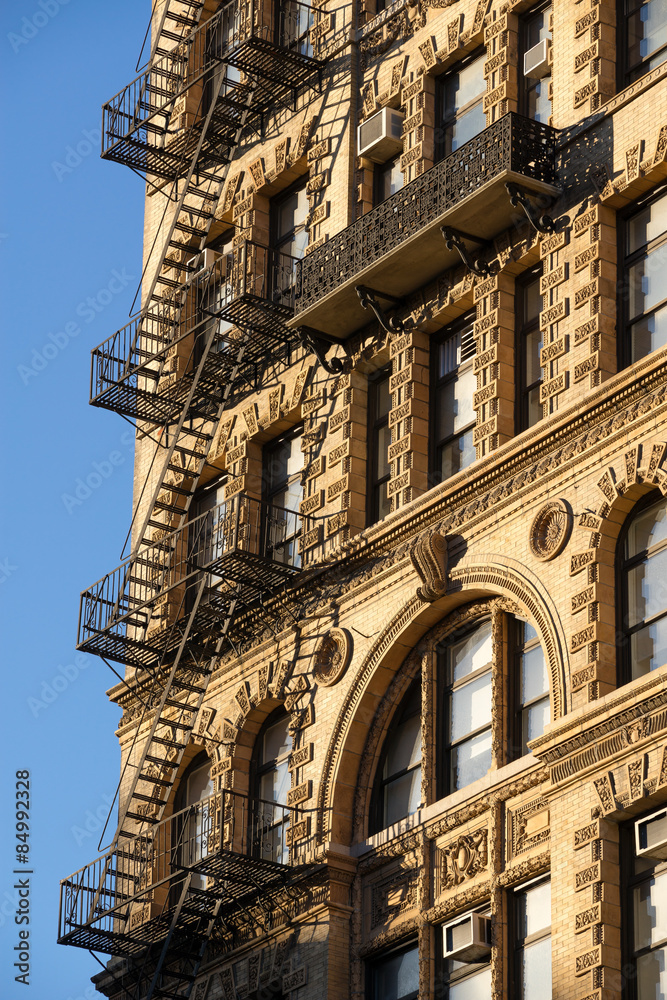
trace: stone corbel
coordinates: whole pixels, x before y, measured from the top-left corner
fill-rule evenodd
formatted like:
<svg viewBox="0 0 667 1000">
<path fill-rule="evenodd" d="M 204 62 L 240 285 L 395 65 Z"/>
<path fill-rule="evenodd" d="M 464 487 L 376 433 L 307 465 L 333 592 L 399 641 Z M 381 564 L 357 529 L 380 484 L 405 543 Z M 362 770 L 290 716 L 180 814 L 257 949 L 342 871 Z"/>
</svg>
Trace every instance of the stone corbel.
<svg viewBox="0 0 667 1000">
<path fill-rule="evenodd" d="M 410 549 L 410 559 L 423 584 L 416 589 L 417 597 L 430 604 L 446 594 L 448 569 L 447 564 L 447 541 L 445 536 L 437 532 L 420 535 Z"/>
</svg>

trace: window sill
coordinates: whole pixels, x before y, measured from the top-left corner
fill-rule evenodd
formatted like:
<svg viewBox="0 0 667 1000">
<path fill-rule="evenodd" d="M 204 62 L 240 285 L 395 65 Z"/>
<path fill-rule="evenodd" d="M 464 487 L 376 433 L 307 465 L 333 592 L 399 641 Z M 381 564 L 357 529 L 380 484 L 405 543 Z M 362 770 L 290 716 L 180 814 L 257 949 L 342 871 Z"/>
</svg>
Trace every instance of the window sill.
<svg viewBox="0 0 667 1000">
<path fill-rule="evenodd" d="M 541 763 L 530 754 L 528 754 L 496 770 L 489 771 L 484 777 L 425 807 L 393 825 L 373 835 L 364 841 L 352 845 L 350 851 L 351 857 L 359 857 L 384 845 L 399 836 L 437 819 L 444 813 L 455 809 L 465 803 L 469 803 L 472 799 L 486 795 L 499 786 L 534 768 Z"/>
</svg>

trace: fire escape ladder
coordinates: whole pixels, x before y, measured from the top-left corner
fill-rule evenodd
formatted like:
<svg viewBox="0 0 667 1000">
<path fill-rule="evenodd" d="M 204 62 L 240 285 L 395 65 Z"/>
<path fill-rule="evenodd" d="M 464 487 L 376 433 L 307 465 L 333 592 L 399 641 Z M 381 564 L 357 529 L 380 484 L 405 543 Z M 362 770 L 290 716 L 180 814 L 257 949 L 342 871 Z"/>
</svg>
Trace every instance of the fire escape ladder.
<svg viewBox="0 0 667 1000">
<path fill-rule="evenodd" d="M 173 0 L 167 0 L 164 4 L 161 18 L 152 43 L 149 64 L 157 57 L 167 55 L 178 44 L 182 44 L 188 34 L 195 30 L 198 25 L 204 6 L 204 0 L 179 0 L 179 5 L 189 7 L 189 13 L 178 13 L 173 10 Z"/>
<path fill-rule="evenodd" d="M 184 752 L 188 744 L 205 696 L 214 661 L 224 641 L 224 634 L 220 635 L 213 650 L 204 655 L 204 662 L 198 661 L 189 641 L 200 603 L 208 586 L 208 574 L 203 574 L 199 582 L 193 604 L 182 632 L 180 643 L 164 685 L 160 701 L 156 709 L 149 735 L 145 739 L 143 749 L 124 806 L 120 809 L 118 828 L 114 844 L 121 838 L 129 838 L 137 835 L 137 830 L 124 828 L 127 819 L 143 825 L 159 823 L 163 808 L 168 798 Z M 236 602 L 233 597 L 228 603 L 226 611 L 229 618 L 234 614 Z"/>
</svg>

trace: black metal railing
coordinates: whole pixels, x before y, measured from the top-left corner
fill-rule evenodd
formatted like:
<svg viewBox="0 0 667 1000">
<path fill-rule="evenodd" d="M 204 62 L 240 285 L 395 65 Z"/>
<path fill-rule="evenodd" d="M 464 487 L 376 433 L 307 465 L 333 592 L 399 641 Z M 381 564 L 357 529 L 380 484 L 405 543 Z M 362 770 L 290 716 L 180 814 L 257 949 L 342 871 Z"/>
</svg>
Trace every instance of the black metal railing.
<svg viewBox="0 0 667 1000">
<path fill-rule="evenodd" d="M 267 357 L 274 357 L 290 344 L 292 336 L 284 324 L 294 313 L 297 258 L 246 239 L 232 252 L 219 257 L 210 267 L 195 274 L 163 300 L 137 316 L 92 351 L 90 402 L 141 419 L 167 421 L 176 415 L 189 388 L 188 375 L 192 375 L 207 337 L 212 338 L 208 366 L 218 385 L 238 367 L 239 349 L 243 343 L 242 366 L 255 365 Z M 173 355 L 176 377 L 169 377 L 166 363 Z"/>
<path fill-rule="evenodd" d="M 556 184 L 555 151 L 556 130 L 546 125 L 510 112 L 419 177 L 412 181 L 301 261 L 298 267 L 298 294 L 297 311 L 301 312 L 375 262 L 474 193 L 488 181 L 507 171 L 551 185 Z"/>
<path fill-rule="evenodd" d="M 192 607 L 192 594 L 206 573 L 210 589 L 201 605 L 201 618 L 210 628 L 211 610 L 218 604 L 223 610 L 231 601 L 240 611 L 279 588 L 301 568 L 301 543 L 305 533 L 317 528 L 317 519 L 240 494 L 193 519 L 174 531 L 165 530 L 162 537 L 146 546 L 82 593 L 80 610 L 78 640 L 79 648 L 140 666 L 153 666 L 156 657 L 169 650 L 169 641 L 179 642 L 171 627 L 178 621 L 185 619 Z M 195 621 L 191 634 L 195 638 L 199 625 Z"/>
<path fill-rule="evenodd" d="M 127 143 L 134 137 L 146 144 L 152 135 L 152 145 L 160 145 L 169 125 L 171 133 L 180 123 L 170 123 L 171 116 L 184 110 L 175 103 L 197 84 L 201 90 L 188 113 L 201 116 L 206 110 L 207 87 L 212 76 L 224 64 L 254 73 L 290 90 L 305 83 L 319 65 L 313 57 L 309 34 L 315 14 L 309 4 L 291 0 L 280 4 L 277 14 L 275 0 L 231 0 L 211 18 L 196 28 L 169 52 L 152 61 L 149 67 L 103 105 L 102 155 L 115 159 L 114 150 L 123 161 L 132 155 Z M 221 88 L 220 99 L 232 107 L 242 87 L 230 76 Z M 162 164 L 159 159 L 149 164 L 153 170 L 161 165 L 168 172 L 177 168 L 176 161 L 169 165 L 167 156 Z M 270 91 L 260 87 L 259 100 L 264 94 L 264 105 L 270 100 Z M 282 59 L 280 65 L 268 56 L 269 51 Z M 260 59 L 253 50 L 263 51 Z"/>
<path fill-rule="evenodd" d="M 110 851 L 61 881 L 58 942 L 88 947 L 111 954 L 132 954 L 165 935 L 169 924 L 165 918 L 174 907 L 186 875 L 192 874 L 197 892 L 226 893 L 231 902 L 265 883 L 285 881 L 285 871 L 303 864 L 304 854 L 287 845 L 289 829 L 304 820 L 307 810 L 246 796 L 226 788 L 154 824 L 148 831 L 120 842 Z M 233 880 L 224 880 L 233 868 Z"/>
</svg>

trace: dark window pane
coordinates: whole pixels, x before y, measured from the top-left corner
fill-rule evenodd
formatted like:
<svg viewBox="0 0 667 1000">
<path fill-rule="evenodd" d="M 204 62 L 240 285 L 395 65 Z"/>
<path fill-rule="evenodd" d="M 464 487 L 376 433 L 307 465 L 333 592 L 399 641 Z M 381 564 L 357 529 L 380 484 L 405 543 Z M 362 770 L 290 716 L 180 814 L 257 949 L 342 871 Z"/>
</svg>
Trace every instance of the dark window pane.
<svg viewBox="0 0 667 1000">
<path fill-rule="evenodd" d="M 421 767 L 416 768 L 386 784 L 384 791 L 384 817 L 383 824 L 385 828 L 416 812 L 421 802 Z"/>
<path fill-rule="evenodd" d="M 400 168 L 400 157 L 383 164 L 374 166 L 374 184 L 375 188 L 374 197 L 374 203 L 378 204 L 385 200 L 403 187 L 404 181 L 404 175 Z"/>
<path fill-rule="evenodd" d="M 416 996 L 419 988 L 419 957 L 418 948 L 416 947 L 399 954 L 388 957 L 374 967 L 373 972 L 373 1000 L 403 1000 L 408 997 Z"/>
</svg>

